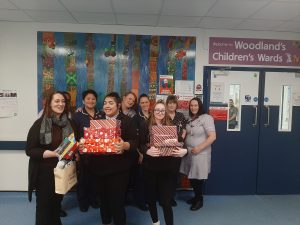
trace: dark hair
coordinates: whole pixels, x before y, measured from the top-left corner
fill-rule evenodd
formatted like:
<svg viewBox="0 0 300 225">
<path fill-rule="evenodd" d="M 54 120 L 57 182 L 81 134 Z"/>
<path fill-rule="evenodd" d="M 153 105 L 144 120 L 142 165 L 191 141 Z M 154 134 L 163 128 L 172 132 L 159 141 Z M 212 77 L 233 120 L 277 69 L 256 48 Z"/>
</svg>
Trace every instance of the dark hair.
<svg viewBox="0 0 300 225">
<path fill-rule="evenodd" d="M 69 92 L 65 91 L 61 92 L 65 95 L 66 99 L 66 100 L 70 101 L 71 100 L 71 96 Z"/>
<path fill-rule="evenodd" d="M 189 103 L 189 115 L 192 119 L 193 117 L 195 118 L 197 118 L 201 115 L 204 114 L 203 104 L 201 100 L 197 97 L 195 97 L 191 99 Z M 192 113 L 190 109 L 191 101 L 193 101 L 193 100 L 197 101 L 199 107 L 198 111 L 195 116 L 195 117 L 194 116 Z"/>
<path fill-rule="evenodd" d="M 82 93 L 82 100 L 84 100 L 87 95 L 90 94 L 94 95 L 94 96 L 96 99 L 97 101 L 98 96 L 96 92 L 94 90 L 90 89 L 87 90 L 83 92 Z"/>
<path fill-rule="evenodd" d="M 140 95 L 138 101 L 139 104 L 141 100 L 141 98 L 145 98 L 144 97 L 148 99 L 149 101 L 149 96 L 146 94 L 144 93 Z"/>
<path fill-rule="evenodd" d="M 150 116 L 148 121 L 149 123 L 149 128 L 150 130 L 153 125 L 157 125 L 155 120 L 154 113 L 154 108 L 155 110 L 156 105 L 160 104 L 164 105 L 164 106 L 166 110 L 166 106 L 163 100 L 161 100 L 163 99 L 159 100 L 154 104 L 153 109 L 153 110 L 151 110 Z M 165 116 L 162 122 L 162 125 L 172 125 L 171 120 L 167 112 L 165 112 Z"/>
<path fill-rule="evenodd" d="M 121 105 L 122 100 L 118 93 L 116 92 L 112 92 L 108 94 L 107 94 L 104 99 L 104 100 L 108 97 L 110 97 L 114 99 L 118 106 L 119 108 L 120 103 Z"/>
<path fill-rule="evenodd" d="M 177 97 L 174 95 L 170 95 L 167 97 L 166 104 L 167 105 L 170 103 L 175 103 L 176 105 L 176 109 L 178 105 Z"/>
<path fill-rule="evenodd" d="M 62 114 L 66 113 L 64 114 L 68 115 L 69 114 L 69 110 L 67 106 L 67 103 L 66 98 L 63 92 L 59 91 L 55 91 L 51 93 L 47 96 L 46 101 L 43 112 L 42 116 L 45 116 L 49 118 L 51 117 L 53 112 L 51 108 L 51 102 L 53 98 L 53 97 L 55 94 L 59 94 L 63 96 L 66 106 L 65 104 L 64 110 Z"/>
</svg>

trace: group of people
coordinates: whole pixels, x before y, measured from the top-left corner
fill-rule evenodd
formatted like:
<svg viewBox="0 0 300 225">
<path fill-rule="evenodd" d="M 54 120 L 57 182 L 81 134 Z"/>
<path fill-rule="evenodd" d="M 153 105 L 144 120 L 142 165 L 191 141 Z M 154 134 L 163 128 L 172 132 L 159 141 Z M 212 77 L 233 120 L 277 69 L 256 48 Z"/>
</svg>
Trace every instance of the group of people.
<svg viewBox="0 0 300 225">
<path fill-rule="evenodd" d="M 100 207 L 100 213 L 103 225 L 126 225 L 125 201 L 130 184 L 134 186 L 134 198 L 141 209 L 149 209 L 151 218 L 154 225 L 160 225 L 157 210 L 157 200 L 162 208 L 166 225 L 174 225 L 172 206 L 176 205 L 175 197 L 178 173 L 186 174 L 194 191 L 194 197 L 187 200 L 191 210 L 199 210 L 203 205 L 203 183 L 207 178 L 210 171 L 211 155 L 211 145 L 216 138 L 215 128 L 213 118 L 204 112 L 202 103 L 199 98 L 191 99 L 189 105 L 189 119 L 185 118 L 182 113 L 176 111 L 178 105 L 176 96 L 172 95 L 168 96 L 166 103 L 162 101 L 157 101 L 150 111 L 150 102 L 147 94 L 141 94 L 138 100 L 134 92 L 128 92 L 121 98 L 118 93 L 114 92 L 107 94 L 103 103 L 103 110 L 97 110 L 96 105 L 98 96 L 94 90 L 87 90 L 82 93 L 83 107 L 73 113 L 70 113 L 70 100 L 65 93 L 58 91 L 51 93 L 47 98 L 41 117 L 35 121 L 28 133 L 26 149 L 26 153 L 29 157 L 29 187 L 28 192 L 30 202 L 34 189 L 36 194 L 36 225 L 61 225 L 60 212 L 63 195 L 55 194 L 55 184 L 53 170 L 58 162 L 58 155 L 56 150 L 64 138 L 73 132 L 78 142 L 84 136 L 84 127 L 90 127 L 90 120 L 107 119 L 105 120 L 116 119 L 121 121 L 121 141 L 115 144 L 117 154 L 78 154 L 76 158 L 78 162 L 78 183 L 76 189 L 80 210 L 86 212 L 89 207 Z M 150 137 L 152 126 L 164 126 L 173 125 L 177 127 L 178 141 L 184 143 L 183 147 L 173 147 L 171 156 L 161 156 L 158 148 L 151 146 Z M 83 148 L 80 143 L 79 148 Z"/>
</svg>

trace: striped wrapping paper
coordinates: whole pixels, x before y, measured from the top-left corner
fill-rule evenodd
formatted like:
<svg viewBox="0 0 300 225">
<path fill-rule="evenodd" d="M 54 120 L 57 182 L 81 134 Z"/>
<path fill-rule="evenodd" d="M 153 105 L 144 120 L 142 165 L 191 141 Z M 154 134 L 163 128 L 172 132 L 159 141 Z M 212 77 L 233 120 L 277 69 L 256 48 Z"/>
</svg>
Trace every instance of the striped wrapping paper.
<svg viewBox="0 0 300 225">
<path fill-rule="evenodd" d="M 152 130 L 150 132 L 150 145 L 156 147 L 160 150 L 160 156 L 171 156 L 172 154 L 172 150 L 176 147 L 182 147 L 182 144 L 178 142 L 177 130 L 177 126 L 152 126 Z"/>
</svg>

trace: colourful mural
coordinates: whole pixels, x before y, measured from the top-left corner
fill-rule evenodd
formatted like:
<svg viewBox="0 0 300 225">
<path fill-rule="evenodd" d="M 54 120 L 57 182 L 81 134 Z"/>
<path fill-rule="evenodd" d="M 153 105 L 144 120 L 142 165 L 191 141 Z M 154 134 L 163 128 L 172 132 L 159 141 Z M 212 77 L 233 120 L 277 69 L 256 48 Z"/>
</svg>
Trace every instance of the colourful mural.
<svg viewBox="0 0 300 225">
<path fill-rule="evenodd" d="M 149 94 L 152 105 L 155 101 L 156 96 L 159 92 L 159 79 L 160 75 L 171 75 L 174 80 L 195 80 L 195 63 L 196 37 L 190 37 L 161 36 L 139 35 L 102 34 L 86 33 L 43 32 L 38 32 L 38 55 L 38 109 L 41 110 L 43 103 L 43 99 L 50 91 L 55 90 L 68 91 L 71 95 L 72 99 L 71 103 L 74 108 L 81 106 L 82 103 L 81 96 L 82 91 L 92 87 L 99 95 L 98 102 L 98 107 L 102 107 L 103 98 L 108 92 L 115 91 L 122 95 L 128 91 L 132 91 L 138 95 L 144 93 Z"/>
</svg>

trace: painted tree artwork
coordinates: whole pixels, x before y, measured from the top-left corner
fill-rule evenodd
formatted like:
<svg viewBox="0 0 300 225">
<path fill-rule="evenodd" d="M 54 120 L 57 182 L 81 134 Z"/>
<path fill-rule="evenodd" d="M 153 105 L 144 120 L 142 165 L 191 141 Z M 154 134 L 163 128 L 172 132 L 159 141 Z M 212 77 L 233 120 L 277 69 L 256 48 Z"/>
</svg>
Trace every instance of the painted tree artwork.
<svg viewBox="0 0 300 225">
<path fill-rule="evenodd" d="M 102 107 L 102 102 L 106 94 L 112 91 L 118 92 L 121 96 L 129 91 L 134 92 L 137 96 L 143 93 L 148 94 L 152 103 L 155 103 L 156 94 L 159 94 L 159 79 L 160 75 L 168 75 L 173 77 L 173 81 L 178 80 L 195 80 L 195 63 L 196 37 L 138 35 L 85 33 L 47 32 L 38 32 L 37 36 L 38 88 L 38 109 L 41 110 L 43 106 L 43 100 L 52 90 L 68 91 L 71 95 L 71 104 L 73 108 L 80 107 L 82 104 L 81 93 L 87 89 L 94 89 L 98 94 L 98 107 Z"/>
</svg>

